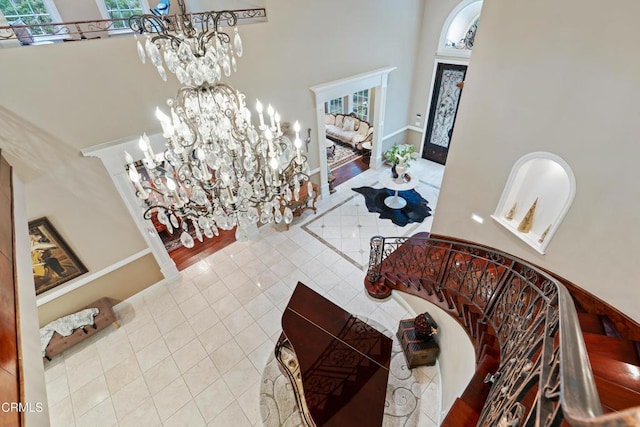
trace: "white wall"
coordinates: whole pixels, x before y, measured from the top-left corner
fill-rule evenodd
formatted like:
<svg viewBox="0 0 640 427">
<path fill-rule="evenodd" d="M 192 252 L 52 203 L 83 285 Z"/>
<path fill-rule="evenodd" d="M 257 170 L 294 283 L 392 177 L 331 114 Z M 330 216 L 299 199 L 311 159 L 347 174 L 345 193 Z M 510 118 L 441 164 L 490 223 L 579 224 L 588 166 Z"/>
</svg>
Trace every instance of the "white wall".
<svg viewBox="0 0 640 427">
<path fill-rule="evenodd" d="M 405 1 L 402 6 L 381 0 L 352 0 L 348 2 L 337 0 L 314 1 L 310 0 L 269 0 L 267 4 L 268 23 L 242 26 L 240 32 L 244 40 L 245 54 L 238 63 L 238 73 L 230 80 L 247 93 L 248 102 L 253 106 L 256 97 L 277 107 L 284 121 L 300 121 L 302 128 L 315 128 L 315 105 L 310 87 L 388 66 L 398 67 L 389 76 L 386 113 L 384 124 L 385 135 L 405 127 L 413 75 L 413 66 L 424 2 L 416 0 Z M 318 166 L 317 142 L 314 137 L 309 150 L 312 169 Z M 402 31 L 392 31 L 393 28 L 402 28 Z"/>
<path fill-rule="evenodd" d="M 422 18 L 422 26 L 419 34 L 415 68 L 412 86 L 412 95 L 410 99 L 410 107 L 406 118 L 407 124 L 423 128 L 428 118 L 427 104 L 430 98 L 430 91 L 439 39 L 443 27 L 448 16 L 462 0 L 426 0 Z M 418 112 L 423 117 L 419 125 L 415 123 Z"/>
<path fill-rule="evenodd" d="M 187 0 L 186 4 L 189 12 L 218 11 L 222 10 L 239 9 L 266 8 L 267 0 Z M 178 6 L 172 4 L 171 14 L 176 13 Z M 155 7 L 155 3 L 154 0 L 149 0 L 150 7 Z"/>
<path fill-rule="evenodd" d="M 620 0 L 607 4 L 594 0 L 539 1 L 517 0 L 485 0 L 480 25 L 463 93 L 432 231 L 475 241 L 504 250 L 557 273 L 616 307 L 636 320 L 640 320 L 637 262 L 637 242 L 640 238 L 640 187 L 638 183 L 638 170 L 640 123 L 640 61 L 636 55 L 629 55 L 625 41 L 635 38 L 636 17 L 640 15 L 640 3 L 633 0 Z M 565 159 L 576 174 L 577 192 L 574 203 L 547 249 L 547 255 L 540 255 L 488 218 L 496 206 L 512 166 L 521 156 L 534 151 L 549 151 Z M 486 218 L 483 225 L 470 221 L 472 211 Z"/>
</svg>

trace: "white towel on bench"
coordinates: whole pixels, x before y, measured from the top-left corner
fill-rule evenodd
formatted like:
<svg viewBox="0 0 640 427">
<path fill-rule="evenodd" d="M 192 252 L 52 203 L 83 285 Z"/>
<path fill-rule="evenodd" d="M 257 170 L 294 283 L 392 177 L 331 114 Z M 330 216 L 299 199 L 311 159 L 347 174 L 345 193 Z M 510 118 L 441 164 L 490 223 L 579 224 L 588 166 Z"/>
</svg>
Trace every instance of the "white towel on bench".
<svg viewBox="0 0 640 427">
<path fill-rule="evenodd" d="M 95 308 L 89 308 L 60 318 L 49 323 L 40 329 L 40 336 L 42 356 L 46 356 L 46 349 L 54 333 L 57 332 L 63 336 L 68 336 L 72 334 L 75 329 L 90 325 L 94 325 L 94 317 L 99 313 L 99 309 Z"/>
</svg>

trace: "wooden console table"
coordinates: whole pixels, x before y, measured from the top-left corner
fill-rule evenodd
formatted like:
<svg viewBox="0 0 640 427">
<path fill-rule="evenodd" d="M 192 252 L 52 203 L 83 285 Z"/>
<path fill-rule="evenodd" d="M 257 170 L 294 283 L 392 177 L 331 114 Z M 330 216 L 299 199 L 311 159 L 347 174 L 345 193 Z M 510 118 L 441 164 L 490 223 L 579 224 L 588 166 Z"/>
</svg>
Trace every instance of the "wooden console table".
<svg viewBox="0 0 640 427">
<path fill-rule="evenodd" d="M 392 340 L 375 329 L 326 299 L 303 284 L 299 282 L 283 314 L 282 321 L 283 330 L 275 350 L 280 369 L 292 383 L 303 421 L 308 426 L 336 426 L 380 427 L 382 423 L 391 355 Z"/>
</svg>

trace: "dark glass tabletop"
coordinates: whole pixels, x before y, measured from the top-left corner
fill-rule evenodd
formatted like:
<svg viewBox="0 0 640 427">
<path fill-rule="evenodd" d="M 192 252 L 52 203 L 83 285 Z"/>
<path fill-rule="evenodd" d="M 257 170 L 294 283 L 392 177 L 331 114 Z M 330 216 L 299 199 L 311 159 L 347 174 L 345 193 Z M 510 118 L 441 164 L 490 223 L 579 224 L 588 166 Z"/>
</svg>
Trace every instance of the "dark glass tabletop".
<svg viewBox="0 0 640 427">
<path fill-rule="evenodd" d="M 309 412 L 317 426 L 381 426 L 383 414 L 391 353 L 392 340 L 375 329 L 331 302 L 303 284 L 299 282 L 282 316 L 283 331 L 296 354 L 302 376 L 303 391 Z"/>
</svg>

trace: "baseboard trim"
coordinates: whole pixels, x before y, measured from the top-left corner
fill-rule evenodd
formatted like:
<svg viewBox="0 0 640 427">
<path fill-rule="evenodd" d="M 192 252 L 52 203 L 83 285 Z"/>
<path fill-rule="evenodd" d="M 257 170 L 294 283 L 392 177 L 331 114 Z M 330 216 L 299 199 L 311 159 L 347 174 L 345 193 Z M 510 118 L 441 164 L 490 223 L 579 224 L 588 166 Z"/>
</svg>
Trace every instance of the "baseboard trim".
<svg viewBox="0 0 640 427">
<path fill-rule="evenodd" d="M 395 131 L 390 134 L 383 136 L 382 141 L 384 141 L 397 135 L 406 131 L 411 131 L 421 133 L 424 131 L 420 128 L 415 126 L 409 125 Z"/>
<path fill-rule="evenodd" d="M 92 272 L 82 276 L 64 285 L 54 289 L 40 296 L 36 296 L 36 305 L 39 307 L 83 286 L 100 278 L 151 253 L 151 249 L 147 248 L 128 257 L 95 272 Z"/>
<path fill-rule="evenodd" d="M 383 136 L 382 141 L 384 141 L 408 130 L 408 128 L 410 127 L 406 126 L 402 128 L 401 128 L 390 134 Z"/>
</svg>

